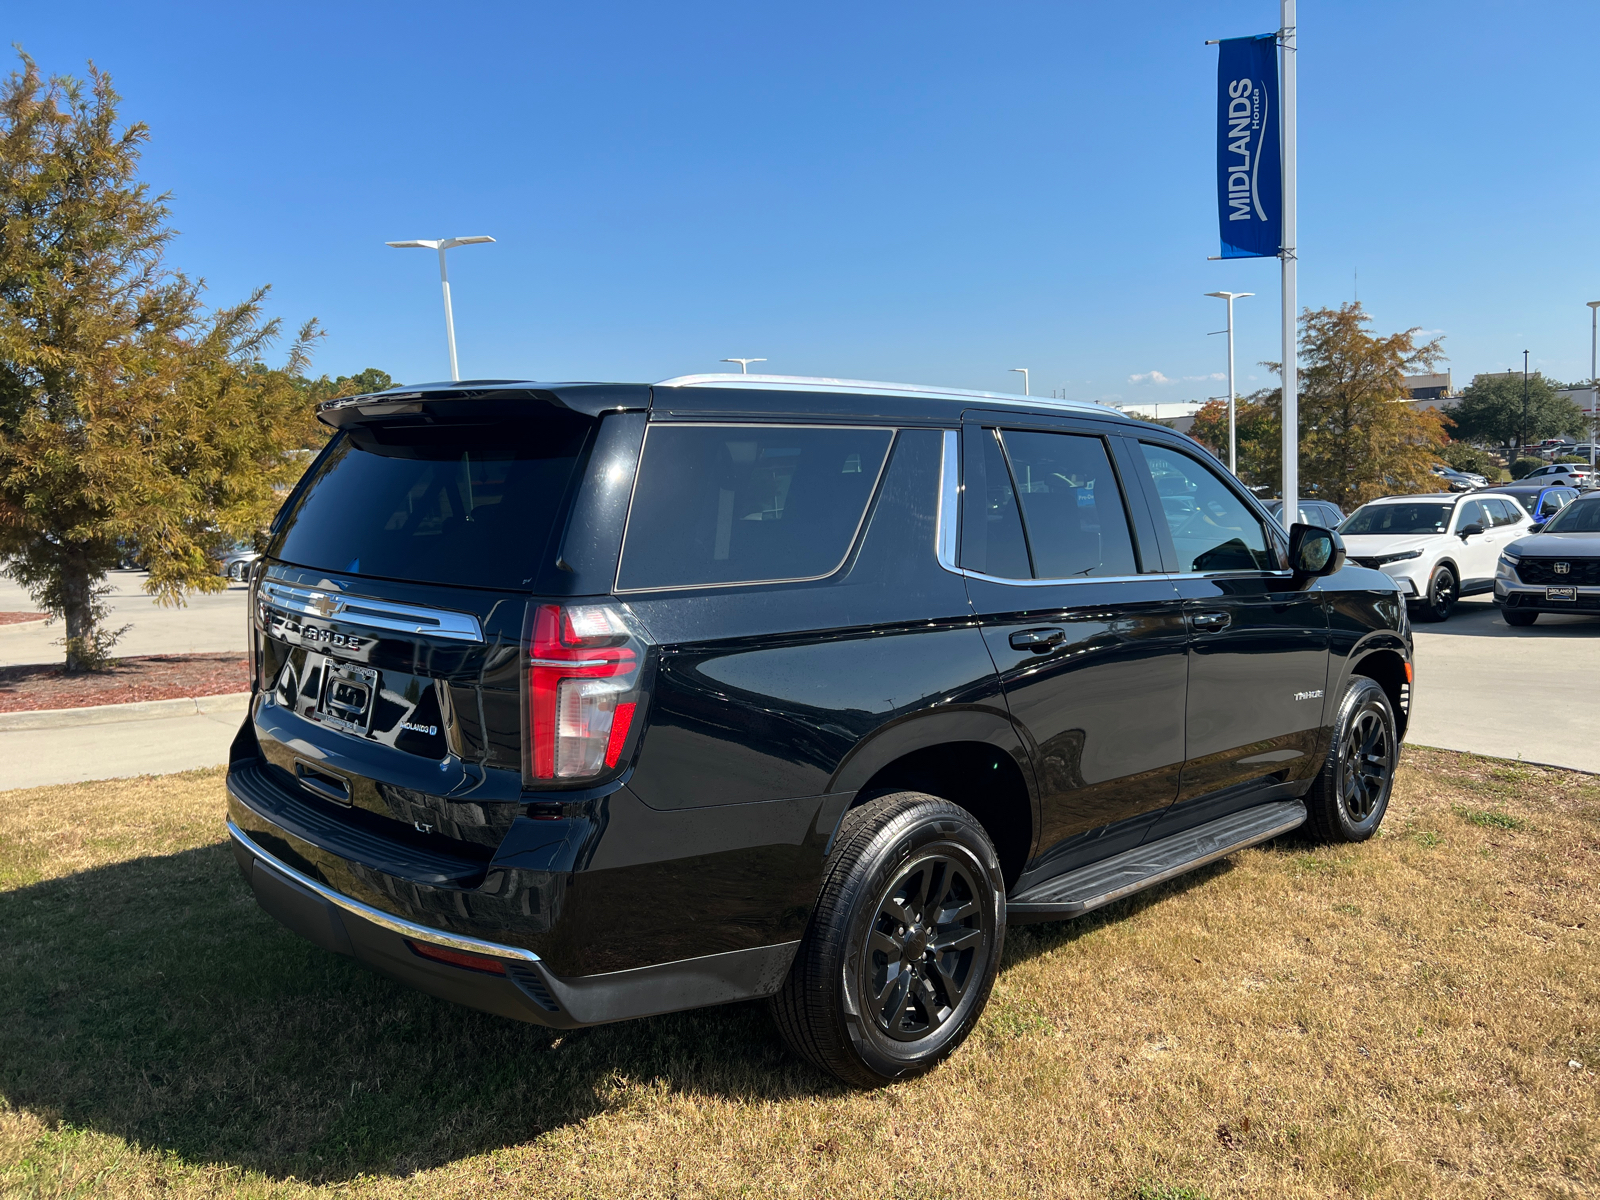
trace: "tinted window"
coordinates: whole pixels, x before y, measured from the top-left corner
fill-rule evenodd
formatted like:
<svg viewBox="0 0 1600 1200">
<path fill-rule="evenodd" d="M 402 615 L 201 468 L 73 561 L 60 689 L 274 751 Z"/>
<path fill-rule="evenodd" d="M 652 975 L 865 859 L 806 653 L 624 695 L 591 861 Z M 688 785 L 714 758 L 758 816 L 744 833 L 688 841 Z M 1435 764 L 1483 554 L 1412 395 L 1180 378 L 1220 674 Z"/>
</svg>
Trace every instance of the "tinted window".
<svg viewBox="0 0 1600 1200">
<path fill-rule="evenodd" d="M 1483 502 L 1489 510 L 1496 526 L 1516 525 L 1521 520 L 1521 513 L 1511 501 L 1498 498 L 1487 498 Z"/>
<path fill-rule="evenodd" d="M 1098 438 L 1070 434 L 1008 430 L 1001 435 L 1022 511 L 1035 577 L 1043 579 L 1128 575 L 1137 571 L 1125 509 L 1103 442 Z"/>
<path fill-rule="evenodd" d="M 283 526 L 274 555 L 288 563 L 327 571 L 436 583 L 515 589 L 528 586 L 559 518 L 562 499 L 592 420 L 554 416 L 536 421 L 459 426 L 359 427 L 342 435 L 309 484 Z"/>
<path fill-rule="evenodd" d="M 977 452 L 969 457 L 967 499 L 963 515 L 961 564 L 964 568 L 1000 578 L 1029 578 L 1032 574 L 1016 496 L 1009 469 L 994 430 L 986 429 L 968 435 L 977 439 Z"/>
<path fill-rule="evenodd" d="M 617 581 L 620 589 L 660 588 L 816 578 L 837 570 L 846 558 L 871 500 L 892 439 L 890 430 L 852 427 L 791 427 L 755 424 L 710 426 L 655 424 L 646 435 Z"/>
<path fill-rule="evenodd" d="M 1458 533 L 1471 524 L 1478 524 L 1487 530 L 1493 523 L 1484 510 L 1482 501 L 1470 501 L 1463 504 L 1458 512 L 1454 529 Z"/>
<path fill-rule="evenodd" d="M 1217 475 L 1194 459 L 1182 453 L 1142 442 L 1141 447 L 1168 523 L 1181 572 L 1205 572 L 1276 569 L 1276 555 L 1269 552 L 1264 529 L 1244 503 Z"/>
<path fill-rule="evenodd" d="M 1404 502 L 1400 503 L 1376 503 L 1362 506 L 1341 524 L 1340 533 L 1346 535 L 1368 535 L 1428 534 L 1442 532 L 1448 527 L 1453 505 L 1447 502 Z"/>
</svg>

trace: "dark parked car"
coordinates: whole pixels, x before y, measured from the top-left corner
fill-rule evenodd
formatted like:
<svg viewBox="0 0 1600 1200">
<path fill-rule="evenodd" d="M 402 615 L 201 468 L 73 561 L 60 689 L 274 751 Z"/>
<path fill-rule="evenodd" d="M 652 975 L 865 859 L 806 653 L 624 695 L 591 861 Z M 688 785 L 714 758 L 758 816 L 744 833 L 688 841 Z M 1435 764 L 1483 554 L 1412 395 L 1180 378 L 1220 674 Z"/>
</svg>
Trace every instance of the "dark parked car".
<svg viewBox="0 0 1600 1200">
<path fill-rule="evenodd" d="M 261 906 L 301 935 L 424 991 L 503 1015 L 565 1028 L 765 996 L 795 1050 L 845 1080 L 868 1086 L 930 1068 L 963 1041 L 985 1007 L 1008 923 L 1069 918 L 1301 825 L 1335 842 L 1369 838 L 1386 811 L 1411 685 L 1411 630 L 1393 579 L 1345 562 L 1337 534 L 1301 524 L 1285 532 L 1211 456 L 1185 437 L 1101 407 L 897 385 L 701 376 L 648 385 L 446 383 L 325 402 L 319 414 L 337 433 L 285 504 L 252 582 L 254 694 L 228 768 L 228 832 Z"/>
<path fill-rule="evenodd" d="M 1499 558 L 1494 591 L 1495 602 L 1507 624 L 1520 627 L 1533 626 L 1541 612 L 1600 614 L 1600 494 L 1589 494 L 1569 503 L 1535 532 L 1508 545 Z"/>
<path fill-rule="evenodd" d="M 1488 494 L 1513 497 L 1535 522 L 1545 522 L 1580 495 L 1579 491 L 1569 486 L 1532 483 L 1492 485 L 1475 493 L 1479 495 Z"/>
<path fill-rule="evenodd" d="M 1345 514 L 1331 502 L 1301 499 L 1298 503 L 1298 515 L 1302 523 L 1318 525 L 1325 528 L 1334 529 L 1343 521 Z M 1271 499 L 1263 502 L 1269 514 L 1282 523 L 1283 503 L 1282 499 Z"/>
</svg>

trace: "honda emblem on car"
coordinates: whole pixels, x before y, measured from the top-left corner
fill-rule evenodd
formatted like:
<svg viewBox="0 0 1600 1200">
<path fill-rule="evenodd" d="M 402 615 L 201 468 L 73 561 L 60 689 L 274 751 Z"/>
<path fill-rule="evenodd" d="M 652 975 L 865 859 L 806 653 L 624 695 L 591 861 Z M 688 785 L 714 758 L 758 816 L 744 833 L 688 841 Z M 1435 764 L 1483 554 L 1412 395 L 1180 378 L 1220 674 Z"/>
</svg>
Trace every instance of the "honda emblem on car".
<svg viewBox="0 0 1600 1200">
<path fill-rule="evenodd" d="M 1570 563 L 1563 561 L 1558 561 L 1553 564 L 1553 569 L 1556 574 L 1566 574 L 1570 573 Z"/>
</svg>

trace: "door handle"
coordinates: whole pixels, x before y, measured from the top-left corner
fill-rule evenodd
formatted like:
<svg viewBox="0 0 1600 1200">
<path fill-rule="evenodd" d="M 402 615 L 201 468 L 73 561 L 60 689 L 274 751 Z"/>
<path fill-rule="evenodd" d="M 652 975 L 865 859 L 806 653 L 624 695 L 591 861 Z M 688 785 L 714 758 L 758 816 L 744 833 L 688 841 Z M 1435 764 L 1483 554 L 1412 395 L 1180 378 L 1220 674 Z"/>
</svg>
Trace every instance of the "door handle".
<svg viewBox="0 0 1600 1200">
<path fill-rule="evenodd" d="M 1028 650 L 1038 654 L 1046 654 L 1065 640 L 1065 630 L 1060 628 L 1039 628 L 1013 632 L 1009 637 L 1009 643 L 1014 650 Z"/>
<path fill-rule="evenodd" d="M 1191 614 L 1191 621 L 1196 631 L 1209 632 L 1216 632 L 1226 629 L 1231 623 L 1231 615 L 1225 611 L 1213 611 L 1211 612 L 1200 612 Z"/>
</svg>

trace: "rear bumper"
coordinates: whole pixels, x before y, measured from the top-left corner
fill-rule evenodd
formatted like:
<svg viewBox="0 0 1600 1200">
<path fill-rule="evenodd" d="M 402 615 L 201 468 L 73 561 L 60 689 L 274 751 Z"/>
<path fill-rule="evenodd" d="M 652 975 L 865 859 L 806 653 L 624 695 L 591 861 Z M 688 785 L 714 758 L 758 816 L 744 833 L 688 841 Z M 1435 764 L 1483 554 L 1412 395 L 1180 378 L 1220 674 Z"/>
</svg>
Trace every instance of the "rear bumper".
<svg viewBox="0 0 1600 1200">
<path fill-rule="evenodd" d="M 795 941 L 589 976 L 560 978 L 533 951 L 453 933 L 400 918 L 345 895 L 275 857 L 230 819 L 227 826 L 235 858 L 262 908 L 294 932 L 325 949 L 345 955 L 418 990 L 480 1010 L 556 1028 L 574 1028 L 772 995 L 784 980 L 799 944 Z M 426 958 L 411 948 L 410 941 L 494 959 L 503 973 L 453 966 Z"/>
</svg>

